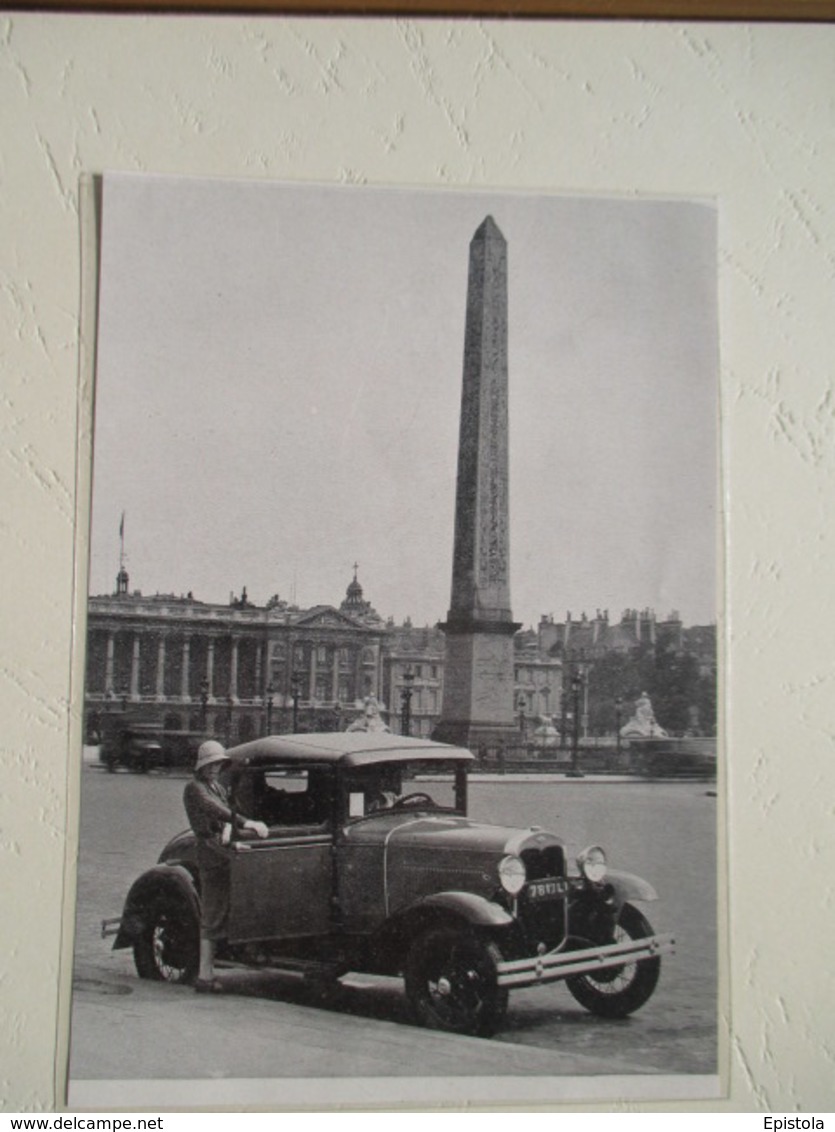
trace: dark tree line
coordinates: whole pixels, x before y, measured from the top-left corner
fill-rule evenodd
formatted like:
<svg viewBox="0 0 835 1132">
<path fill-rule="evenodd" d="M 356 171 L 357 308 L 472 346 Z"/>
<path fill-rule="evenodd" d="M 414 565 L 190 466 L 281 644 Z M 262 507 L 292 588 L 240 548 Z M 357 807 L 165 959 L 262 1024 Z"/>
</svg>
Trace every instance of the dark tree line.
<svg viewBox="0 0 835 1132">
<path fill-rule="evenodd" d="M 588 695 L 588 732 L 592 735 L 611 735 L 616 731 L 616 702 L 619 695 L 622 699 L 621 726 L 634 714 L 634 703 L 643 691 L 649 695 L 658 724 L 670 733 L 676 735 L 691 734 L 714 735 L 716 731 L 716 673 L 703 674 L 699 658 L 691 653 L 682 653 L 666 647 L 636 649 L 630 653 L 609 653 L 587 665 Z"/>
</svg>

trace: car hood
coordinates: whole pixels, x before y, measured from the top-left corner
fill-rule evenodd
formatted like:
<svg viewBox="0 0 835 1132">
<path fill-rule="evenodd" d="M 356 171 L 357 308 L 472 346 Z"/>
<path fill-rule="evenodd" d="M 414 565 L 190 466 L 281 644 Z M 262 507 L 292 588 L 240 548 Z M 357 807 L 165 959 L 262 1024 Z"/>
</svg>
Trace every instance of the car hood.
<svg viewBox="0 0 835 1132">
<path fill-rule="evenodd" d="M 537 827 L 523 829 L 487 824 L 457 815 L 421 813 L 417 814 L 380 814 L 356 823 L 344 830 L 345 843 L 356 845 L 377 845 L 400 848 L 458 850 L 502 854 L 518 854 L 527 847 L 543 848 L 550 845 L 563 845 L 562 839 Z"/>
<path fill-rule="evenodd" d="M 386 813 L 373 816 L 344 828 L 341 840 L 344 845 L 420 851 L 427 850 L 457 851 L 490 855 L 520 854 L 525 849 L 543 849 L 549 846 L 564 846 L 563 839 L 538 827 L 523 829 L 484 823 L 458 815 L 437 813 L 405 814 Z M 189 829 L 177 835 L 167 843 L 159 857 L 160 862 L 190 861 L 196 854 L 196 838 Z"/>
</svg>

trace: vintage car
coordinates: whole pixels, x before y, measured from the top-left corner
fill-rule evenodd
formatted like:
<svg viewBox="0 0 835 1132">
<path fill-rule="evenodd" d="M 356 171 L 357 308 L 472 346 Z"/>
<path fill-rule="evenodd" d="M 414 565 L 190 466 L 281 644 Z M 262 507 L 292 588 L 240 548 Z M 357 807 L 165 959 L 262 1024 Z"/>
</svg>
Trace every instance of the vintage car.
<svg viewBox="0 0 835 1132">
<path fill-rule="evenodd" d="M 108 771 L 114 772 L 120 765 L 136 773 L 147 773 L 163 764 L 163 749 L 155 729 L 141 725 L 134 725 L 120 728 L 107 736 L 101 743 L 99 759 Z"/>
<path fill-rule="evenodd" d="M 560 837 L 539 827 L 516 829 L 484 824 L 467 817 L 467 774 L 474 757 L 465 749 L 376 731 L 270 736 L 231 749 L 228 776 L 234 810 L 270 826 L 266 840 L 232 840 L 228 847 L 231 888 L 228 938 L 217 958 L 304 973 L 315 979 L 337 979 L 351 971 L 403 977 L 414 1016 L 423 1025 L 452 1032 L 488 1036 L 502 1023 L 510 989 L 564 981 L 574 998 L 595 1015 L 618 1018 L 637 1010 L 651 997 L 659 976 L 661 955 L 673 949 L 672 936 L 656 934 L 633 902 L 657 899 L 651 885 L 634 875 L 609 870 L 603 850 L 595 845 L 578 854 L 575 871 Z M 190 983 L 198 968 L 200 884 L 194 835 L 185 831 L 165 845 L 157 865 L 140 876 L 129 891 L 121 920 L 104 921 L 103 932 L 115 934 L 114 948 L 132 948 L 138 973 L 143 978 Z"/>
<path fill-rule="evenodd" d="M 127 720 L 118 715 L 114 717 L 105 716 L 101 723 L 101 735 L 99 749 L 99 761 L 111 772 L 122 766 L 139 773 L 162 767 L 193 767 L 199 745 L 207 738 L 204 731 L 165 728 L 160 724 Z"/>
</svg>

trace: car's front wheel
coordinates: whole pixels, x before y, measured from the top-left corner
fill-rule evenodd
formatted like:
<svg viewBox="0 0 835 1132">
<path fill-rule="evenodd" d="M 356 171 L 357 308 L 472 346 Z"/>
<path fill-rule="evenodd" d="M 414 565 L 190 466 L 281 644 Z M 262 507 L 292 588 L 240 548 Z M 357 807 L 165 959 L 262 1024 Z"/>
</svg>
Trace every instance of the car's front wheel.
<svg viewBox="0 0 835 1132">
<path fill-rule="evenodd" d="M 408 955 L 405 977 L 406 992 L 417 1021 L 427 1027 L 456 1033 L 487 1037 L 494 1033 L 503 1020 L 507 1007 L 507 991 L 498 985 L 496 964 L 503 958 L 496 944 L 464 929 L 442 927 L 429 930 L 417 938 Z"/>
<path fill-rule="evenodd" d="M 140 978 L 177 983 L 191 984 L 196 977 L 199 965 L 199 922 L 195 912 L 184 898 L 168 893 L 163 893 L 155 897 L 149 908 L 142 931 L 134 943 L 134 961 Z"/>
<path fill-rule="evenodd" d="M 622 1018 L 639 1009 L 653 995 L 660 973 L 660 959 L 655 957 L 566 978 L 566 986 L 576 1000 L 595 1015 L 611 1018 Z M 614 942 L 630 939 L 639 939 L 653 935 L 653 929 L 645 917 L 632 904 L 624 903 L 614 933 Z"/>
</svg>

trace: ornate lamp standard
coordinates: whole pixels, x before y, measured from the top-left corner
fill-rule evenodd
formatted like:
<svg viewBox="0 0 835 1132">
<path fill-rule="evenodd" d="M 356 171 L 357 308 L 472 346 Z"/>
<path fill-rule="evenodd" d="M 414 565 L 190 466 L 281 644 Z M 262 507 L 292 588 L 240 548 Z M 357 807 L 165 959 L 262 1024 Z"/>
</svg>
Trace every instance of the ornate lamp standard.
<svg viewBox="0 0 835 1132">
<path fill-rule="evenodd" d="M 294 671 L 291 680 L 291 686 L 293 709 L 293 733 L 298 733 L 298 728 L 299 703 L 301 686 L 301 677 L 299 673 Z"/>
<path fill-rule="evenodd" d="M 232 729 L 233 699 L 230 693 L 226 699 L 226 726 L 225 731 L 226 745 L 229 746 L 231 742 Z"/>
<path fill-rule="evenodd" d="M 615 701 L 616 727 L 616 752 L 619 759 L 621 754 L 621 726 L 623 702 L 622 698 L 619 694 Z"/>
<path fill-rule="evenodd" d="M 580 712 L 580 702 L 583 685 L 583 678 L 579 672 L 575 672 L 571 680 L 571 685 L 573 700 L 572 760 L 571 767 L 566 776 L 574 778 L 585 777 L 578 767 Z"/>
<path fill-rule="evenodd" d="M 405 736 L 410 736 L 411 724 L 411 703 L 413 692 L 413 684 L 415 677 L 411 668 L 407 668 L 403 675 L 404 686 L 401 693 L 401 733 Z"/>
<path fill-rule="evenodd" d="M 201 715 L 201 730 L 205 733 L 207 725 L 207 708 L 209 696 L 209 687 L 208 680 L 204 678 L 201 682 L 200 689 Z"/>
<path fill-rule="evenodd" d="M 273 700 L 275 692 L 274 686 L 271 681 L 265 690 L 266 700 L 266 734 L 269 735 L 272 731 L 272 722 Z"/>
</svg>

